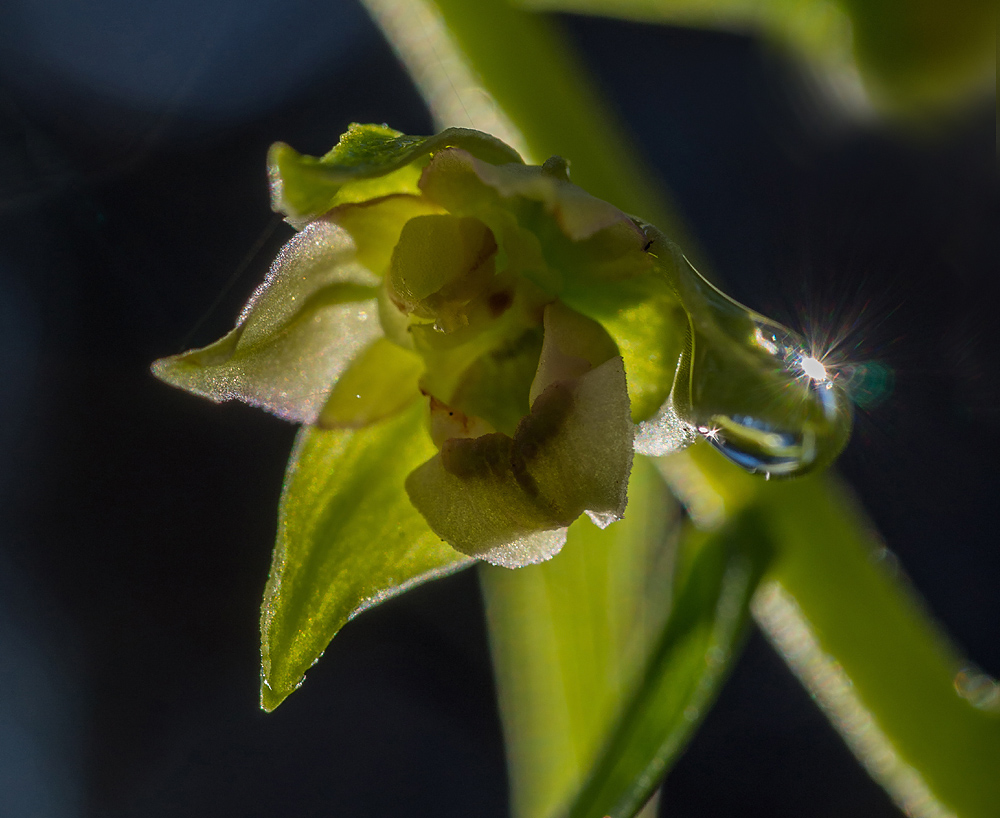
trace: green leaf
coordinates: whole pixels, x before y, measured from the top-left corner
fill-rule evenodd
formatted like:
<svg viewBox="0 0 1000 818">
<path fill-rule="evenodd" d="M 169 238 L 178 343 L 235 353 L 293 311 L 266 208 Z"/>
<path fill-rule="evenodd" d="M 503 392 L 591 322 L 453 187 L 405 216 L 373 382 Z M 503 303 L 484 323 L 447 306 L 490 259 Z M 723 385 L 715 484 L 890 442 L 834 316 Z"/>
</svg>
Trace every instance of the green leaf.
<svg viewBox="0 0 1000 818">
<path fill-rule="evenodd" d="M 378 318 L 376 278 L 355 262 L 353 244 L 345 232 L 329 222 L 317 221 L 291 239 L 275 261 L 267 277 L 243 311 L 237 327 L 213 345 L 156 361 L 151 368 L 155 375 L 167 383 L 218 402 L 238 399 L 292 421 L 314 422 L 338 376 L 365 345 L 381 334 Z"/>
<path fill-rule="evenodd" d="M 426 408 L 422 401 L 392 419 L 358 430 L 324 430 L 306 426 L 300 431 L 287 471 L 279 512 L 278 536 L 261 614 L 262 658 L 261 706 L 269 712 L 279 705 L 299 684 L 339 629 L 357 613 L 413 586 L 461 568 L 471 562 L 436 537 L 410 503 L 402 486 L 407 473 L 435 452 L 424 428 Z"/>
<path fill-rule="evenodd" d="M 548 562 L 514 571 L 482 565 L 481 573 L 503 725 L 507 743 L 512 796 L 512 815 L 516 818 L 549 818 L 569 803 L 586 776 L 622 706 L 633 690 L 670 608 L 678 506 L 649 459 L 635 459 L 630 482 L 627 512 L 621 521 L 601 530 L 584 517 L 571 526 L 564 551 Z"/>
<path fill-rule="evenodd" d="M 600 757 L 568 813 L 571 818 L 632 818 L 648 801 L 708 711 L 738 653 L 739 642 L 749 618 L 748 605 L 769 560 L 770 551 L 761 517 L 753 512 L 745 512 L 709 534 L 689 528 L 682 543 L 673 597 L 674 603 L 667 622 L 654 647 L 637 690 L 604 747 Z"/>
<path fill-rule="evenodd" d="M 449 128 L 433 136 L 407 136 L 384 126 L 353 123 L 331 151 L 322 157 L 305 156 L 283 143 L 276 143 L 270 148 L 268 160 L 273 210 L 286 214 L 293 223 L 301 223 L 321 215 L 336 205 L 361 201 L 392 193 L 415 193 L 423 161 L 435 152 L 448 147 L 458 147 L 491 164 L 521 163 L 522 159 L 515 151 L 499 140 L 482 132 L 461 128 Z"/>
<path fill-rule="evenodd" d="M 922 108 L 949 107 L 966 99 L 970 92 L 988 93 L 996 71 L 997 5 L 991 0 L 962 0 L 952 3 L 942 3 L 937 0 L 909 0 L 905 4 L 894 0 L 843 0 L 843 5 L 853 24 L 855 59 L 875 94 L 903 112 Z"/>
</svg>

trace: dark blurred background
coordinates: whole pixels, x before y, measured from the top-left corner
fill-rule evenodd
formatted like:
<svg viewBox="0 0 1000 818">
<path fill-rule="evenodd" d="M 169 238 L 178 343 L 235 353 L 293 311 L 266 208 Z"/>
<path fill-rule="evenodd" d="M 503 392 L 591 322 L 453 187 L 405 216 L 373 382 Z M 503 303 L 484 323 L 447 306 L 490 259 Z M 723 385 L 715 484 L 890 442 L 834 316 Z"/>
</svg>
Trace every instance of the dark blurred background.
<svg viewBox="0 0 1000 818">
<path fill-rule="evenodd" d="M 0 15 L 0 813 L 13 818 L 208 816 L 506 816 L 506 781 L 494 692 L 474 571 L 424 587 L 350 623 L 296 694 L 271 716 L 257 710 L 259 600 L 268 569 L 278 495 L 294 427 L 239 405 L 214 406 L 156 383 L 147 370 L 152 359 L 213 340 L 228 329 L 290 230 L 268 211 L 264 156 L 278 138 L 308 153 L 325 153 L 350 121 L 386 122 L 408 133 L 430 133 L 433 125 L 411 83 L 361 9 L 350 2 L 179 0 L 144 3 L 5 0 Z M 998 191 L 993 100 L 922 136 L 829 110 L 787 63 L 746 37 L 569 17 L 561 19 L 677 203 L 710 264 L 736 298 L 803 330 L 850 333 L 845 351 L 893 375 L 871 383 L 841 466 L 902 566 L 957 644 L 986 671 L 1000 674 L 1000 564 L 995 530 L 1000 395 L 996 311 Z M 669 816 L 896 816 L 762 638 L 755 634 L 717 706 L 668 780 L 660 811 Z"/>
</svg>

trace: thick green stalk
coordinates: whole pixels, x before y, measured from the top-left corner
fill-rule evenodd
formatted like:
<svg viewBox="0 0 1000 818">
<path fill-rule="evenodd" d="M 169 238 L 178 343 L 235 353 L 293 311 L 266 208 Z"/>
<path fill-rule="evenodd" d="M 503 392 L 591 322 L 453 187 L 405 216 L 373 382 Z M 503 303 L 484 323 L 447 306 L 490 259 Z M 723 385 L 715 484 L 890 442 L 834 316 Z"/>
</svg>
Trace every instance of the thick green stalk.
<svg viewBox="0 0 1000 818">
<path fill-rule="evenodd" d="M 964 662 L 931 620 L 911 589 L 894 577 L 885 550 L 868 534 L 870 527 L 853 502 L 835 481 L 814 479 L 781 484 L 761 495 L 780 556 L 754 601 L 753 613 L 781 654 L 810 691 L 858 758 L 910 816 L 956 815 L 971 818 L 995 816 L 1000 800 L 1000 711 L 986 708 L 959 694 Z"/>
<path fill-rule="evenodd" d="M 891 556 L 873 534 L 872 525 L 844 487 L 831 476 L 767 483 L 732 467 L 706 446 L 697 446 L 661 464 L 670 481 L 684 480 L 688 498 L 709 515 L 714 505 L 729 514 L 750 506 L 763 511 L 776 557 L 752 605 L 756 620 L 868 771 L 911 816 L 989 818 L 1000 801 L 1000 696 L 992 679 L 964 672 L 968 664 L 947 640 L 912 589 L 890 570 Z"/>
</svg>

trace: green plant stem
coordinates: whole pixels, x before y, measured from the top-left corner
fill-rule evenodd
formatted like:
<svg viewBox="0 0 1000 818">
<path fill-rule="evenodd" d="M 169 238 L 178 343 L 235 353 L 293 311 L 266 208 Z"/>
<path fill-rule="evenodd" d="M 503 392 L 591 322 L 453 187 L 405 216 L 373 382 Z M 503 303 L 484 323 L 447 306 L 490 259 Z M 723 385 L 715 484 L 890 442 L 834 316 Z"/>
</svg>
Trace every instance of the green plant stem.
<svg viewBox="0 0 1000 818">
<path fill-rule="evenodd" d="M 954 680 L 965 663 L 936 626 L 910 588 L 895 575 L 886 551 L 867 533 L 871 528 L 846 492 L 831 478 L 782 483 L 761 495 L 780 556 L 754 603 L 755 616 L 786 660 L 816 698 L 842 736 L 869 771 L 910 815 L 955 815 L 971 818 L 995 816 L 1000 797 L 1000 712 L 980 708 L 958 694 Z"/>
<path fill-rule="evenodd" d="M 764 631 L 869 772 L 911 816 L 994 817 L 1000 798 L 1000 710 L 976 706 L 956 691 L 956 675 L 969 664 L 947 640 L 913 590 L 892 568 L 893 559 L 874 533 L 871 523 L 843 485 L 830 475 L 766 483 L 730 465 L 707 446 L 699 444 L 679 457 L 703 483 L 688 489 L 704 498 L 711 495 L 731 514 L 748 507 L 760 508 L 767 522 L 776 557 L 754 601 L 753 614 Z M 677 463 L 664 465 L 668 473 L 678 474 Z"/>
</svg>

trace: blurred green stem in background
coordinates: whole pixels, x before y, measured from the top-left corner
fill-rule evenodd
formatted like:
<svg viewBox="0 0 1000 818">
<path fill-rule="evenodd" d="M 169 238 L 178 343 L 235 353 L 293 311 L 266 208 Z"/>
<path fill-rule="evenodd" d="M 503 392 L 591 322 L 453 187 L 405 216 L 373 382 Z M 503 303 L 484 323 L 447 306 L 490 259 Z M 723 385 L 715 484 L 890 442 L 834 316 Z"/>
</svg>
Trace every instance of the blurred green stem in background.
<svg viewBox="0 0 1000 818">
<path fill-rule="evenodd" d="M 844 102 L 916 122 L 960 110 L 971 98 L 987 92 L 996 69 L 996 4 L 988 0 L 956 0 L 947 4 L 934 0 L 696 0 L 514 0 L 520 6 L 534 10 L 596 14 L 645 22 L 714 29 L 760 36 L 773 45 L 790 52 L 815 69 Z"/>
</svg>

